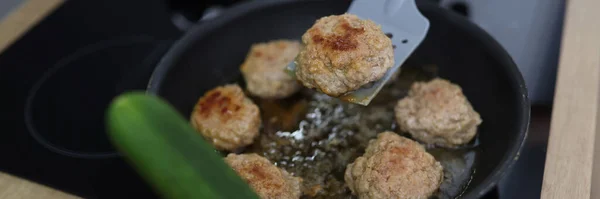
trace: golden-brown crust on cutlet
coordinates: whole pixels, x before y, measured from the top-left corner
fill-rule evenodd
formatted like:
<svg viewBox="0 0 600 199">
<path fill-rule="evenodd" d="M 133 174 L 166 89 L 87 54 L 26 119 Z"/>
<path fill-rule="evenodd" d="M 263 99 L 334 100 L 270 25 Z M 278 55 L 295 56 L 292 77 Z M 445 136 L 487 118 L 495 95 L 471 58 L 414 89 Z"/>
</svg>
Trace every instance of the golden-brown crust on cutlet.
<svg viewBox="0 0 600 199">
<path fill-rule="evenodd" d="M 244 146 L 251 144 L 256 136 L 258 136 L 261 121 L 259 109 L 250 99 L 245 96 L 242 89 L 237 84 L 229 84 L 231 85 L 220 86 L 209 91 L 202 97 L 198 101 L 191 116 L 191 120 L 192 126 L 196 129 L 219 150 L 226 150 L 231 151 Z"/>
<path fill-rule="evenodd" d="M 398 101 L 395 110 L 396 120 L 401 130 L 408 132 L 417 140 L 430 144 L 447 147 L 453 147 L 467 143 L 475 137 L 478 127 L 482 122 L 480 115 L 475 111 L 459 86 L 439 77 L 427 82 L 415 82 L 411 87 L 408 96 Z"/>
<path fill-rule="evenodd" d="M 338 96 L 355 90 L 368 83 L 381 79 L 394 64 L 393 51 L 391 40 L 384 34 L 379 26 L 370 20 L 363 20 L 354 15 L 347 14 L 324 17 L 320 19 L 303 35 L 302 40 L 304 46 L 296 58 L 297 64 L 296 77 L 307 88 L 315 88 L 331 96 Z"/>
<path fill-rule="evenodd" d="M 301 48 L 300 42 L 291 40 L 285 40 L 281 39 L 262 43 L 257 43 L 252 45 L 247 55 L 245 60 L 240 67 L 243 76 L 246 83 L 246 88 L 251 95 L 269 99 L 279 99 L 288 97 L 298 91 L 301 87 L 297 80 L 285 72 L 286 66 L 295 59 Z"/>
<path fill-rule="evenodd" d="M 249 154 L 242 154 L 238 155 L 234 154 L 230 154 L 225 158 L 225 162 L 231 166 L 241 178 L 247 182 L 259 196 L 262 199 L 298 199 L 301 195 L 301 187 L 300 189 L 301 178 L 293 176 L 286 171 L 277 167 L 265 158 L 253 153 Z"/>
<path fill-rule="evenodd" d="M 378 134 L 377 138 L 370 141 L 368 146 L 364 155 L 356 159 L 353 163 L 348 165 L 345 172 L 345 179 L 346 183 L 352 192 L 360 198 L 381 199 L 396 198 L 420 198 L 425 199 L 432 195 L 440 186 L 443 178 L 443 169 L 441 165 L 433 156 L 426 152 L 424 147 L 418 143 L 389 131 Z"/>
</svg>

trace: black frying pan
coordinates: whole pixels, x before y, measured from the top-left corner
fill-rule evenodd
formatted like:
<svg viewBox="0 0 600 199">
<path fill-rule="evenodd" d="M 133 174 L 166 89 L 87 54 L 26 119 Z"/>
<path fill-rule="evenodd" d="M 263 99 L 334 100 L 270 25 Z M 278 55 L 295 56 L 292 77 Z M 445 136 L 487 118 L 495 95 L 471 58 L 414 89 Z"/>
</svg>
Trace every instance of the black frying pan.
<svg viewBox="0 0 600 199">
<path fill-rule="evenodd" d="M 493 188 L 515 162 L 526 137 L 530 116 L 530 106 L 524 82 L 520 73 L 511 58 L 500 45 L 485 32 L 462 17 L 425 2 L 418 2 L 419 9 L 430 21 L 431 27 L 425 40 L 407 62 L 417 66 L 432 64 L 438 65 L 438 75 L 462 86 L 464 92 L 484 121 L 479 129 L 478 141 L 480 150 L 470 184 L 462 195 L 465 198 L 478 198 Z M 214 20 L 201 23 L 190 29 L 185 36 L 174 45 L 161 61 L 155 70 L 148 87 L 149 92 L 159 95 L 167 100 L 183 115 L 189 116 L 197 99 L 206 91 L 219 85 L 234 82 L 240 79 L 239 66 L 243 61 L 250 46 L 254 43 L 277 39 L 298 39 L 318 18 L 328 15 L 345 13 L 351 1 L 337 0 L 280 1 L 253 1 L 241 4 L 231 8 Z"/>
</svg>

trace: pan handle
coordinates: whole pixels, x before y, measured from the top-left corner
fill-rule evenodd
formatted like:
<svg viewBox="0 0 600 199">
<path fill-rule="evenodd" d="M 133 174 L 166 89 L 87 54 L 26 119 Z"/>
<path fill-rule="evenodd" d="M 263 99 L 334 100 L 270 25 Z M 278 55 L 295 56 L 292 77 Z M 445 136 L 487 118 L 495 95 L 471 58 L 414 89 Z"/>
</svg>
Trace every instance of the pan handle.
<svg viewBox="0 0 600 199">
<path fill-rule="evenodd" d="M 236 3 L 249 0 L 164 0 L 171 14 L 171 20 L 180 30 L 184 31 L 196 23 L 211 19 L 219 14 L 221 10 L 222 10 Z"/>
<path fill-rule="evenodd" d="M 262 1 L 260 0 L 164 0 L 171 14 L 171 19 L 174 24 L 182 31 L 186 31 L 190 27 L 195 24 L 202 21 L 207 20 L 219 15 L 220 11 L 229 7 L 234 4 L 249 1 Z M 421 0 L 424 1 L 429 1 L 434 3 L 438 3 L 442 0 Z M 352 1 L 350 0 L 344 0 L 347 1 Z"/>
</svg>

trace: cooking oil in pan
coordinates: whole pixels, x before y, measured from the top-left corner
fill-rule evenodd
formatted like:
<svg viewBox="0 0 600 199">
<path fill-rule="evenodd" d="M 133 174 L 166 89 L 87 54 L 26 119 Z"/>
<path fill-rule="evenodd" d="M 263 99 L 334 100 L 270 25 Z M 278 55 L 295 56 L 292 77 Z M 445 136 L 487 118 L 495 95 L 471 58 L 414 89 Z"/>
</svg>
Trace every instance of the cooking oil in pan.
<svg viewBox="0 0 600 199">
<path fill-rule="evenodd" d="M 378 133 L 388 130 L 395 131 L 402 135 L 407 136 L 396 128 L 393 109 L 397 101 L 406 95 L 412 82 L 427 80 L 435 76 L 436 68 L 431 66 L 415 68 L 404 67 L 399 76 L 382 90 L 368 107 L 344 102 L 326 95 L 307 90 L 285 100 L 268 100 L 254 99 L 260 107 L 263 119 L 263 129 L 257 141 L 245 151 L 259 154 L 267 158 L 280 167 L 295 175 L 303 178 L 303 187 L 305 194 L 305 198 L 354 198 L 344 183 L 344 173 L 346 166 L 363 154 L 369 140 L 375 138 Z M 444 166 L 444 179 L 439 192 L 432 198 L 454 198 L 462 193 L 470 180 L 477 157 L 477 144 L 458 149 L 445 149 L 428 146 L 427 150 Z"/>
</svg>

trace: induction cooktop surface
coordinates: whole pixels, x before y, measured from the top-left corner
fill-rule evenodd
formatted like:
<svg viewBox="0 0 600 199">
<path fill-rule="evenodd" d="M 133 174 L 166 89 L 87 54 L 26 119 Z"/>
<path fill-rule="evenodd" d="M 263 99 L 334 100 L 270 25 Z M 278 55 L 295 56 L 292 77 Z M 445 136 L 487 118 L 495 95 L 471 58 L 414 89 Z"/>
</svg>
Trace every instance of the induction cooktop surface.
<svg viewBox="0 0 600 199">
<path fill-rule="evenodd" d="M 109 0 L 97 1 L 72 0 L 65 3 L 15 43 L 0 56 L 0 88 L 4 92 L 1 107 L 3 132 L 0 136 L 0 171 L 6 172 L 87 198 L 105 198 L 135 196 L 154 196 L 150 190 L 118 155 L 112 147 L 105 134 L 103 117 L 105 109 L 112 98 L 123 91 L 144 88 L 156 63 L 171 44 L 181 33 L 172 23 L 163 1 L 130 0 L 126 1 Z"/>
</svg>

